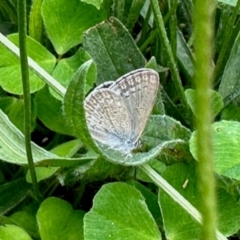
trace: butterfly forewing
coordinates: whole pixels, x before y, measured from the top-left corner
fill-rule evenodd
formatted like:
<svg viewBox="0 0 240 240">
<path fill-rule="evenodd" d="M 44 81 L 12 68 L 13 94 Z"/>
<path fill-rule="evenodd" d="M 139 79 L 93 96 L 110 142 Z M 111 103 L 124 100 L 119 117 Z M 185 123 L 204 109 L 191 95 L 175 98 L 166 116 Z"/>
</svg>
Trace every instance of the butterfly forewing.
<svg viewBox="0 0 240 240">
<path fill-rule="evenodd" d="M 154 71 L 146 69 L 140 69 L 123 76 L 114 83 L 109 88 L 120 94 L 123 98 L 128 110 L 130 116 L 131 134 L 130 138 L 134 143 L 138 140 L 142 133 L 144 129 L 151 112 L 156 99 L 158 89 L 159 85 L 159 79 L 158 74 Z"/>
</svg>

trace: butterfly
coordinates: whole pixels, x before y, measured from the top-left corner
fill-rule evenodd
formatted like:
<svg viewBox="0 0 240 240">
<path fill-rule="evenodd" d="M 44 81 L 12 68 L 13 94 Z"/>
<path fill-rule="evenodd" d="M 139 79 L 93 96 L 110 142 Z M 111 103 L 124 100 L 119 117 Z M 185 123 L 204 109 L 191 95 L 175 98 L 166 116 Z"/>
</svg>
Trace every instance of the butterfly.
<svg viewBox="0 0 240 240">
<path fill-rule="evenodd" d="M 89 131 L 92 137 L 98 144 L 107 146 L 112 149 L 117 150 L 126 154 L 130 154 L 132 150 L 138 147 L 140 143 L 139 139 L 145 127 L 154 106 L 159 86 L 159 76 L 157 72 L 151 69 L 141 68 L 124 75 L 115 81 L 111 81 L 101 84 L 90 93 L 86 98 L 84 102 L 85 114 Z"/>
</svg>

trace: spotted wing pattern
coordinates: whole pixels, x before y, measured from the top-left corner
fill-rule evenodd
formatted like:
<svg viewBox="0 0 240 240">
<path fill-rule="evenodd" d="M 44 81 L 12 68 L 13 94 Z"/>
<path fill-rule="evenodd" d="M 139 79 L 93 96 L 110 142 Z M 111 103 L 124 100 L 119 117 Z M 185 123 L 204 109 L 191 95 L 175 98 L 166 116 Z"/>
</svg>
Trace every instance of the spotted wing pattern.
<svg viewBox="0 0 240 240">
<path fill-rule="evenodd" d="M 121 95 L 127 107 L 130 118 L 131 126 L 131 131 L 130 138 L 132 142 L 137 142 L 141 135 L 146 125 L 148 119 L 152 111 L 156 98 L 159 85 L 159 78 L 158 74 L 154 71 L 149 69 L 139 69 L 123 76 L 108 88 Z"/>
</svg>

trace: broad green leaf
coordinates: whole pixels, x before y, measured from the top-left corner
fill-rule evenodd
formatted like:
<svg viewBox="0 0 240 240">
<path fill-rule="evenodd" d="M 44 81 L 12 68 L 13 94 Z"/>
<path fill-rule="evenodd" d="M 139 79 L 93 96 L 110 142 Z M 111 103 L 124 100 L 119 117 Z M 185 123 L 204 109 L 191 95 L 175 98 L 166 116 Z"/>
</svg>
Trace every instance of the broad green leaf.
<svg viewBox="0 0 240 240">
<path fill-rule="evenodd" d="M 37 113 L 38 117 L 46 127 L 56 132 L 68 135 L 73 135 L 73 133 L 72 129 L 67 126 L 65 117 L 64 116 L 62 108 L 62 102 L 58 100 L 49 93 L 49 88 L 45 87 L 37 93 L 35 97 L 35 101 L 37 109 Z"/>
<path fill-rule="evenodd" d="M 0 234 L 1 240 L 32 240 L 32 238 L 22 229 L 17 226 L 13 225 L 2 225 L 4 226 L 0 226 Z"/>
<path fill-rule="evenodd" d="M 88 132 L 85 118 L 84 113 L 84 101 L 86 92 L 85 91 L 86 87 L 86 82 L 88 78 L 94 76 L 96 71 L 94 67 L 90 67 L 95 64 L 90 60 L 80 66 L 80 67 L 73 77 L 69 85 L 66 93 L 64 99 L 64 110 L 65 114 L 68 124 L 68 128 L 71 128 L 74 134 L 83 141 L 86 142 L 86 134 L 88 139 L 91 143 L 94 148 L 94 144 Z M 96 80 L 94 78 L 91 82 Z"/>
<path fill-rule="evenodd" d="M 0 109 L 6 114 L 8 114 L 11 108 L 11 107 L 17 100 L 16 98 L 7 96 L 8 97 L 1 97 L 0 100 Z"/>
<path fill-rule="evenodd" d="M 25 144 L 25 139 L 23 134 L 12 124 L 4 113 L 0 109 L 0 158 L 4 161 L 20 165 L 24 165 L 28 164 L 26 155 Z M 74 166 L 89 163 L 89 161 L 93 160 L 97 158 L 97 154 L 89 153 L 85 154 L 78 158 L 71 158 L 59 157 L 49 152 L 38 146 L 34 143 L 31 143 L 32 147 L 32 151 L 34 163 L 38 165 L 59 166 Z"/>
<path fill-rule="evenodd" d="M 165 232 L 167 239 L 176 240 L 187 240 L 198 239 L 201 233 L 201 229 L 199 224 L 194 221 L 190 215 L 184 210 L 168 195 L 163 191 L 160 190 L 159 195 L 159 202 L 162 213 L 164 225 Z M 176 190 L 194 206 L 197 208 L 201 205 L 201 196 L 198 191 L 196 175 L 195 171 L 193 166 L 181 164 L 174 164 L 166 169 L 166 170 L 162 175 Z M 219 230 L 226 236 L 231 236 L 239 230 L 240 218 L 240 207 L 237 201 L 233 199 L 233 197 L 223 189 L 217 187 L 217 200 L 219 223 Z"/>
<path fill-rule="evenodd" d="M 61 167 L 54 167 L 48 166 L 50 167 L 39 167 L 35 168 L 36 178 L 37 178 L 37 182 L 41 182 L 40 181 L 48 178 L 54 175 L 60 168 Z M 28 169 L 26 176 L 26 181 L 30 183 L 32 183 L 32 181 L 31 176 L 29 171 Z"/>
<path fill-rule="evenodd" d="M 33 38 L 39 42 L 42 42 L 43 34 L 43 25 L 41 13 L 41 8 L 42 0 L 36 0 L 32 2 L 31 8 L 29 16 L 28 25 L 28 32 L 29 36 Z"/>
<path fill-rule="evenodd" d="M 138 190 L 128 184 L 122 183 L 111 183 L 103 186 L 95 196 L 93 202 L 93 208 L 84 216 L 84 239 L 89 240 L 96 239 L 100 240 L 113 239 L 120 240 L 126 239 L 133 240 L 146 239 L 157 240 L 161 239 L 161 235 L 155 222 L 147 207 L 145 200 Z"/>
<path fill-rule="evenodd" d="M 24 101 L 23 99 L 19 99 L 12 104 L 8 114 L 8 116 L 10 120 L 20 131 L 24 133 Z M 36 107 L 34 101 L 32 101 L 31 104 L 31 130 L 33 130 L 35 126 L 36 116 Z"/>
<path fill-rule="evenodd" d="M 81 48 L 80 47 L 76 54 L 68 58 L 63 59 L 59 61 L 56 67 L 53 72 L 53 77 L 58 80 L 61 84 L 63 86 L 67 88 L 69 84 L 71 79 L 77 70 L 83 63 L 87 61 L 91 58 L 87 52 L 86 52 Z M 87 80 L 86 87 L 86 92 L 87 92 L 91 89 L 94 82 L 90 82 L 96 78 L 96 76 L 90 76 L 90 80 Z M 56 98 L 62 101 L 62 99 L 54 90 L 50 88 L 50 93 Z M 94 65 L 91 66 L 94 67 Z M 95 73 L 94 70 L 93 73 Z"/>
<path fill-rule="evenodd" d="M 23 94 L 21 78 L 20 62 L 18 58 L 0 44 L 0 50 L 1 54 L 0 63 L 0 84 L 3 89 L 8 92 L 14 94 L 21 95 Z M 49 73 L 51 73 L 56 62 L 55 57 L 49 52 L 43 46 L 33 39 L 27 36 L 27 48 L 28 56 L 30 57 Z M 30 92 L 33 93 L 41 89 L 45 84 L 37 75 L 30 70 L 29 74 L 30 80 Z M 18 34 L 13 34 L 8 37 L 14 44 L 18 46 Z"/>
<path fill-rule="evenodd" d="M 145 136 L 155 138 L 155 144 L 157 144 L 156 140 L 157 141 L 166 141 L 176 139 L 180 139 L 186 141 L 188 141 L 191 135 L 191 131 L 187 128 L 185 127 L 178 121 L 173 118 L 166 115 L 152 115 L 149 119 L 148 123 L 145 130 L 144 131 L 143 136 L 143 140 Z"/>
<path fill-rule="evenodd" d="M 145 146 L 147 149 L 155 147 L 158 145 L 162 147 L 158 153 L 157 158 L 166 164 L 170 164 L 178 162 L 183 162 L 181 161 L 187 162 L 192 160 L 192 156 L 189 152 L 188 141 L 190 137 L 191 132 L 178 121 L 172 118 L 165 115 L 154 115 L 150 116 L 149 120 L 143 134 L 141 138 L 143 146 Z"/>
<path fill-rule="evenodd" d="M 68 0 L 67 5 L 65 0 L 57 0 L 59 1 L 51 0 L 44 0 L 42 4 L 42 14 L 43 20 L 48 36 L 52 43 L 56 51 L 59 55 L 63 55 L 65 53 L 70 49 L 75 46 L 81 43 L 82 41 L 83 32 L 102 21 L 106 18 L 106 14 L 104 9 L 97 10 L 94 6 L 80 1 L 72 0 Z"/>
<path fill-rule="evenodd" d="M 226 236 L 231 236 L 239 231 L 240 221 L 240 207 L 239 202 L 235 199 L 224 189 L 218 188 L 217 191 L 217 210 L 219 221 L 219 228 L 222 233 Z"/>
<path fill-rule="evenodd" d="M 239 70 L 240 60 L 239 56 L 240 52 L 240 47 L 239 49 L 240 41 L 240 32 L 239 32 L 235 40 L 234 45 L 231 52 L 230 56 L 226 65 L 221 79 L 221 83 L 219 87 L 219 92 L 222 96 L 224 98 L 231 94 L 236 90 L 239 91 L 240 83 L 240 74 Z"/>
<path fill-rule="evenodd" d="M 17 225 L 18 226 L 22 228 L 29 234 L 33 237 L 37 238 L 35 239 L 39 238 L 37 222 L 36 223 L 36 218 L 35 214 L 32 213 L 28 211 L 16 211 L 18 212 L 14 212 L 10 217 Z"/>
<path fill-rule="evenodd" d="M 224 106 L 223 100 L 221 95 L 217 92 L 213 90 L 209 89 L 210 93 L 212 109 L 212 113 L 214 117 L 219 113 Z M 189 89 L 185 90 L 185 95 L 187 99 L 188 104 L 193 112 L 196 116 L 195 101 L 196 90 L 192 89 Z"/>
<path fill-rule="evenodd" d="M 158 226 L 162 226 L 163 225 L 162 218 L 158 202 L 158 198 L 157 194 L 153 193 L 150 189 L 145 186 L 137 181 L 133 180 L 131 180 L 127 182 L 127 183 L 133 186 L 140 191 L 144 198 L 146 202 L 148 208 L 155 220 Z"/>
<path fill-rule="evenodd" d="M 233 121 L 223 121 L 225 120 L 212 124 L 212 138 L 214 161 L 215 170 L 218 174 L 226 176 L 232 178 L 240 180 L 240 174 L 239 176 L 240 168 L 240 153 L 239 149 L 240 143 L 240 123 Z M 197 131 L 195 131 L 192 136 L 190 140 L 190 150 L 195 159 L 197 159 L 196 150 L 196 137 Z"/>
<path fill-rule="evenodd" d="M 12 123 L 22 132 L 24 132 L 24 103 L 23 99 L 18 99 L 14 97 L 3 97 L 1 98 L 0 99 L 0 107 L 9 118 Z M 35 126 L 36 116 L 36 108 L 35 103 L 33 100 L 31 103 L 31 129 L 33 130 Z"/>
<path fill-rule="evenodd" d="M 167 239 L 176 240 L 186 240 L 199 239 L 201 229 L 199 224 L 194 221 L 190 215 L 167 194 L 160 189 L 159 194 L 159 203 L 162 214 L 164 225 L 165 233 Z M 195 168 L 191 168 L 182 164 L 174 164 L 166 169 L 162 174 L 163 178 L 167 180 L 169 184 L 170 184 L 194 206 L 198 206 L 200 200 L 196 185 L 196 176 L 193 170 Z"/>
<path fill-rule="evenodd" d="M 81 0 L 81 1 L 86 3 L 89 4 L 93 5 L 94 6 L 99 10 L 100 8 L 100 6 L 103 1 L 104 0 Z"/>
<path fill-rule="evenodd" d="M 55 240 L 63 239 L 70 240 L 76 240 L 83 239 L 83 220 L 84 212 L 79 210 L 73 210 L 72 206 L 67 202 L 58 198 L 52 197 L 44 200 L 39 209 L 37 213 L 37 223 L 38 221 L 40 235 L 42 240 L 50 240 L 48 239 Z"/>
<path fill-rule="evenodd" d="M 59 145 L 52 149 L 50 152 L 55 154 L 60 157 L 72 157 L 79 149 L 82 145 L 82 143 L 78 138 L 77 140 L 73 140 Z M 59 170 L 59 167 L 53 167 L 47 166 L 49 167 L 39 167 L 35 168 L 36 175 L 37 179 L 38 182 L 51 176 Z M 30 176 L 30 171 L 28 170 L 26 177 L 27 182 L 32 183 L 31 174 Z"/>
<path fill-rule="evenodd" d="M 106 81 L 115 80 L 126 73 L 144 66 L 146 62 L 143 55 L 140 52 L 131 36 L 127 30 L 121 22 L 114 18 L 110 18 L 110 21 L 105 21 L 97 25 L 86 32 L 84 36 L 83 43 L 83 47 L 91 56 L 96 64 L 97 70 L 98 75 L 96 85 Z"/>
<path fill-rule="evenodd" d="M 31 185 L 27 183 L 26 182 L 24 179 L 20 178 L 14 181 L 0 185 L 0 215 L 2 215 L 8 212 L 19 204 L 23 199 L 27 197 L 31 189 Z"/>
</svg>

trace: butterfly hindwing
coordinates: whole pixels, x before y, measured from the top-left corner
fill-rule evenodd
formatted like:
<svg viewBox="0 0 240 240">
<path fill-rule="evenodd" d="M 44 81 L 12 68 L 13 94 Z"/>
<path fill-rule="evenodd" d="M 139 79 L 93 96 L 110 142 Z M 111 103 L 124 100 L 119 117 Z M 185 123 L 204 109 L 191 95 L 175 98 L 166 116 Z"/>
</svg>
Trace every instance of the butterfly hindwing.
<svg viewBox="0 0 240 240">
<path fill-rule="evenodd" d="M 85 100 L 85 108 L 86 116 L 88 127 L 93 138 L 99 142 L 108 145 L 110 143 L 117 147 L 123 143 L 126 139 L 130 130 L 129 117 L 125 104 L 121 96 L 106 88 L 103 88 L 92 92 Z"/>
<path fill-rule="evenodd" d="M 148 69 L 139 69 L 123 76 L 110 86 L 110 89 L 114 90 L 115 92 L 120 94 L 123 98 L 127 107 L 131 120 L 131 137 L 133 141 L 137 141 L 141 135 L 144 129 L 151 112 L 156 99 L 158 89 L 159 85 L 159 79 L 158 75 L 155 71 Z"/>
</svg>

